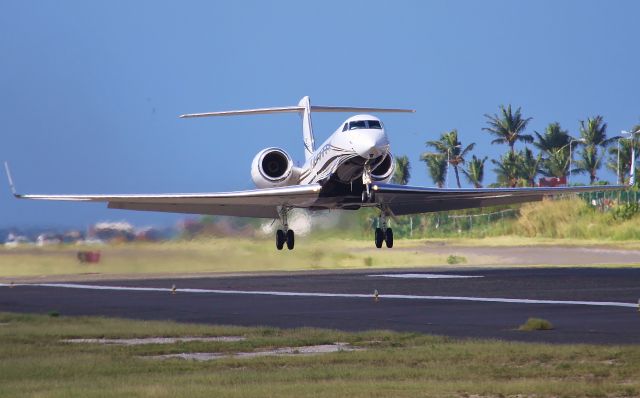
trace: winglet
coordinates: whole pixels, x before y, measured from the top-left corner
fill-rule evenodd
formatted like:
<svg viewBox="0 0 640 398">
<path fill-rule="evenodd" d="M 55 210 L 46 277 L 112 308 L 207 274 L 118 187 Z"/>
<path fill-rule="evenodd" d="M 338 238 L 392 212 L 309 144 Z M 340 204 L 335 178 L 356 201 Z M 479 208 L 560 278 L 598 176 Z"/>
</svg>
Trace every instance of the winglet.
<svg viewBox="0 0 640 398">
<path fill-rule="evenodd" d="M 5 161 L 4 164 L 5 169 L 7 176 L 10 188 L 12 193 L 15 197 L 19 197 L 20 196 L 17 192 L 14 185 L 10 170 L 9 165 L 7 161 Z"/>
</svg>

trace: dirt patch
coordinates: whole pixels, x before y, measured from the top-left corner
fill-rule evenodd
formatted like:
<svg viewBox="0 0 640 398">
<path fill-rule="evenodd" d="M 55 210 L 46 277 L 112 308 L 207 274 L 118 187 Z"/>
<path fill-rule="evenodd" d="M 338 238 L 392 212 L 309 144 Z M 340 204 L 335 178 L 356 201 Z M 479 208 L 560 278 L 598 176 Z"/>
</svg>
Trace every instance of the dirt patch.
<svg viewBox="0 0 640 398">
<path fill-rule="evenodd" d="M 237 342 L 246 340 L 246 338 L 241 336 L 218 336 L 216 337 L 181 337 L 177 338 L 161 337 L 140 338 L 126 339 L 70 339 L 62 340 L 63 342 L 72 343 L 96 344 L 115 345 L 124 345 L 126 346 L 152 344 L 171 344 L 189 342 Z"/>
<path fill-rule="evenodd" d="M 216 353 L 185 353 L 148 356 L 142 358 L 159 360 L 179 358 L 180 359 L 200 361 L 207 361 L 228 358 L 250 358 L 266 356 L 283 356 L 306 355 L 314 355 L 338 352 L 346 352 L 362 350 L 362 348 L 352 346 L 347 343 L 334 343 L 334 344 L 294 347 L 284 347 L 271 350 L 266 350 L 250 352 L 242 352 L 230 354 Z"/>
</svg>

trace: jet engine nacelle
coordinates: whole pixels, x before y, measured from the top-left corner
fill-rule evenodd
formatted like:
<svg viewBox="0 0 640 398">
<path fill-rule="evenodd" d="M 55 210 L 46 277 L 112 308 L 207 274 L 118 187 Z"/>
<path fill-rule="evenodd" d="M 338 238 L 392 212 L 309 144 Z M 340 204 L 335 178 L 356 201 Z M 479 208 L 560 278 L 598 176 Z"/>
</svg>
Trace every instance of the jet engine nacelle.
<svg viewBox="0 0 640 398">
<path fill-rule="evenodd" d="M 372 181 L 387 183 L 392 177 L 395 169 L 395 162 L 393 157 L 391 154 L 387 154 L 383 161 L 376 166 L 372 171 Z"/>
<path fill-rule="evenodd" d="M 298 168 L 294 167 L 292 159 L 284 150 L 277 148 L 268 148 L 259 152 L 253 159 L 251 169 L 251 176 L 254 183 L 258 188 L 267 188 L 291 185 L 298 183 L 300 172 Z"/>
</svg>

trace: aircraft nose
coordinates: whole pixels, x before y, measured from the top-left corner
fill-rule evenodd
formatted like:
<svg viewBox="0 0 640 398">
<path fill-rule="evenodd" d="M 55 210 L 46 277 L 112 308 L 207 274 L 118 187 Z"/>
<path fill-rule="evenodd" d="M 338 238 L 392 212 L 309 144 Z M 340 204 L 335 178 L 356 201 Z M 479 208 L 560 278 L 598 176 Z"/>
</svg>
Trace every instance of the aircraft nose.
<svg viewBox="0 0 640 398">
<path fill-rule="evenodd" d="M 362 134 L 353 141 L 352 142 L 354 151 L 360 156 L 366 159 L 375 158 L 383 154 L 385 148 L 381 138 L 374 135 L 370 135 Z"/>
</svg>

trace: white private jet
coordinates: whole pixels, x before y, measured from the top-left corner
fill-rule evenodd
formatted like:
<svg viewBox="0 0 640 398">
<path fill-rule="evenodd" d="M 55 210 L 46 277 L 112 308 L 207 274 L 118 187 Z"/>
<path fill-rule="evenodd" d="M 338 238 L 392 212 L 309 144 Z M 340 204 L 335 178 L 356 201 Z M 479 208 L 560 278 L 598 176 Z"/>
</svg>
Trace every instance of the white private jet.
<svg viewBox="0 0 640 398">
<path fill-rule="evenodd" d="M 28 195 L 16 193 L 8 165 L 4 163 L 14 197 L 25 199 L 98 202 L 108 202 L 108 208 L 134 210 L 267 218 L 280 219 L 281 227 L 276 234 L 276 246 L 279 251 L 286 245 L 289 250 L 294 249 L 294 231 L 289 229 L 287 216 L 291 209 L 298 208 L 313 210 L 339 209 L 356 210 L 366 206 L 379 209 L 379 227 L 375 229 L 375 246 L 380 249 L 384 242 L 388 248 L 393 247 L 393 233 L 386 220 L 392 216 L 539 201 L 545 196 L 568 193 L 625 189 L 625 185 L 528 188 L 498 188 L 450 189 L 419 187 L 389 184 L 395 165 L 384 126 L 379 118 L 368 114 L 359 114 L 346 119 L 322 145 L 315 147 L 311 116 L 311 112 L 415 112 L 405 109 L 344 107 L 310 105 L 309 97 L 305 97 L 295 106 L 180 115 L 181 118 L 282 113 L 291 112 L 301 114 L 304 144 L 305 162 L 302 167 L 295 167 L 292 159 L 284 150 L 274 147 L 263 149 L 254 157 L 251 168 L 252 179 L 258 189 L 231 192 L 209 193 L 94 195 Z M 630 185 L 635 181 L 632 171 Z M 635 162 L 630 170 L 635 171 Z M 632 153 L 633 163 L 636 156 Z"/>
</svg>

